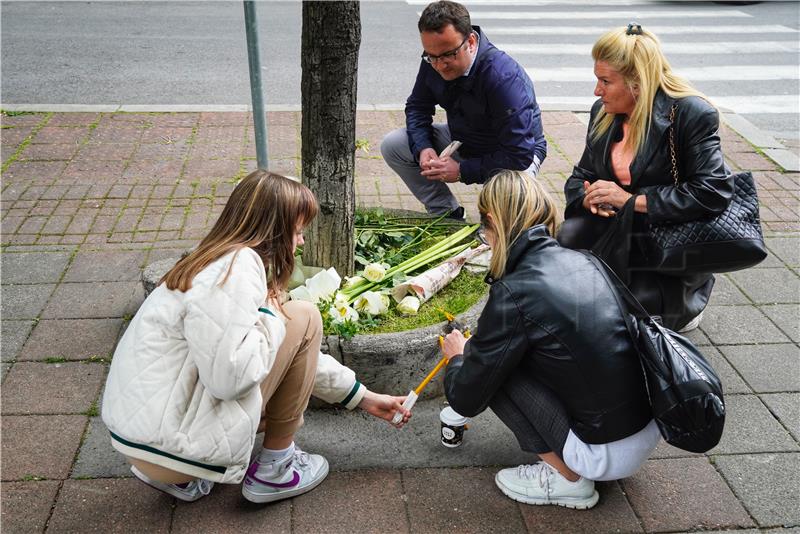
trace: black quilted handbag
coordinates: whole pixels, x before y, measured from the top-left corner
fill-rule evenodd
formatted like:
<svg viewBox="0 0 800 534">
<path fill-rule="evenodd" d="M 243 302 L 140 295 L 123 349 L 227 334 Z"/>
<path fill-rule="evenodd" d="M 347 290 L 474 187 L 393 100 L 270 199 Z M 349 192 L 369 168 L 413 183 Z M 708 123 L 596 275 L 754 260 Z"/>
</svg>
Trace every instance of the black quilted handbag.
<svg viewBox="0 0 800 534">
<path fill-rule="evenodd" d="M 733 175 L 734 185 L 734 194 L 727 208 L 719 215 L 686 222 L 650 225 L 649 230 L 650 237 L 649 266 L 663 272 L 673 271 L 678 274 L 713 273 L 734 271 L 754 266 L 767 256 L 759 218 L 759 205 L 755 183 L 751 172 L 740 172 Z M 669 127 L 669 137 L 672 174 L 676 187 L 679 182 L 673 128 Z M 673 123 L 676 106 L 672 106 L 670 118 Z"/>
</svg>

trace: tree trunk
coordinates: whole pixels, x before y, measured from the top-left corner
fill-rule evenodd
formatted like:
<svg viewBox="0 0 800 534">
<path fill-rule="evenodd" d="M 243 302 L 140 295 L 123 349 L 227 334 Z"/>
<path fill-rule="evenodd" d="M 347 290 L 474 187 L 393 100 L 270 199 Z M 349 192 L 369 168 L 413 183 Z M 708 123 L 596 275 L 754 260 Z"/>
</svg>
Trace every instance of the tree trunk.
<svg viewBox="0 0 800 534">
<path fill-rule="evenodd" d="M 302 180 L 315 194 L 320 204 L 320 213 L 307 229 L 303 257 L 304 264 L 325 267 L 333 266 L 341 275 L 351 275 L 354 268 L 354 215 L 355 199 L 354 184 L 357 65 L 361 34 L 359 1 L 304 1 L 302 8 L 302 130 Z"/>
</svg>

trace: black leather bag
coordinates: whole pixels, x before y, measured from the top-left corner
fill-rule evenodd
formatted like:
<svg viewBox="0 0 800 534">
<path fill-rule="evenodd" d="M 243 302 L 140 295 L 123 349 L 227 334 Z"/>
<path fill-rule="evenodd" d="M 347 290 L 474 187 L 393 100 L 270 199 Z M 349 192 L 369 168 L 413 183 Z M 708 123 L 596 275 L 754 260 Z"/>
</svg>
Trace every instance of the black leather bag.
<svg viewBox="0 0 800 534">
<path fill-rule="evenodd" d="M 734 185 L 734 194 L 726 210 L 718 215 L 687 222 L 650 225 L 649 230 L 651 246 L 648 252 L 648 264 L 656 270 L 666 272 L 674 271 L 678 274 L 713 273 L 728 272 L 752 267 L 762 261 L 767 255 L 759 217 L 759 204 L 754 180 L 750 172 L 740 172 L 733 175 Z M 676 187 L 679 182 L 673 128 L 669 129 L 670 152 L 672 164 L 672 174 Z M 670 118 L 674 122 L 675 106 L 672 106 Z"/>
<path fill-rule="evenodd" d="M 695 345 L 688 339 L 662 326 L 657 318 L 650 316 L 634 296 L 608 266 L 600 259 L 590 253 L 585 253 L 604 275 L 615 291 L 629 330 L 638 350 L 645 377 L 654 419 L 664 440 L 676 447 L 692 452 L 706 452 L 718 444 L 723 433 L 725 418 L 725 408 L 721 382 L 717 374 Z M 619 301 L 620 296 L 625 302 Z"/>
</svg>

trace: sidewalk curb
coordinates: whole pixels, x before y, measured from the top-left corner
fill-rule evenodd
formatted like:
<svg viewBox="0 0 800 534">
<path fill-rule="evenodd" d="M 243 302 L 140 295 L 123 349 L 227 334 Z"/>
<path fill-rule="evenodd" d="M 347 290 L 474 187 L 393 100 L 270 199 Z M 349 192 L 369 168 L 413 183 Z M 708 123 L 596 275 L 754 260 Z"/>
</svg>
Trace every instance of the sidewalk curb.
<svg viewBox="0 0 800 534">
<path fill-rule="evenodd" d="M 149 104 L 106 104 L 94 105 L 72 104 L 0 104 L 0 109 L 11 111 L 54 112 L 58 113 L 79 112 L 135 112 L 142 113 L 197 112 L 251 112 L 251 105 L 171 105 Z M 780 167 L 784 172 L 800 172 L 800 155 L 795 154 L 770 135 L 765 132 L 740 115 L 721 107 L 721 119 L 732 129 L 740 135 L 750 144 Z M 571 112 L 579 114 L 588 113 L 589 109 L 585 104 L 572 101 L 560 101 L 554 100 L 540 104 L 541 111 L 550 111 Z M 357 111 L 401 111 L 405 108 L 403 103 L 390 103 L 388 104 L 365 104 L 357 105 Z M 301 105 L 266 105 L 266 112 L 301 112 Z"/>
</svg>

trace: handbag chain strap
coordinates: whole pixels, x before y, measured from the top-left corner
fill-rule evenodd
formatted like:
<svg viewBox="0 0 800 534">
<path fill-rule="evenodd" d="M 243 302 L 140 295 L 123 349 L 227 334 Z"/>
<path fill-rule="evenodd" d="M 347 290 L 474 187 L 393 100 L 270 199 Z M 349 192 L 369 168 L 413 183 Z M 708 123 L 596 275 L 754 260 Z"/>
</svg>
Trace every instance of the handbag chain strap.
<svg viewBox="0 0 800 534">
<path fill-rule="evenodd" d="M 671 172 L 675 186 L 679 186 L 679 177 L 677 167 L 677 160 L 674 137 L 674 127 L 675 115 L 677 107 L 677 104 L 673 104 L 670 113 L 670 120 L 671 124 L 669 130 L 669 141 L 671 164 Z"/>
</svg>

